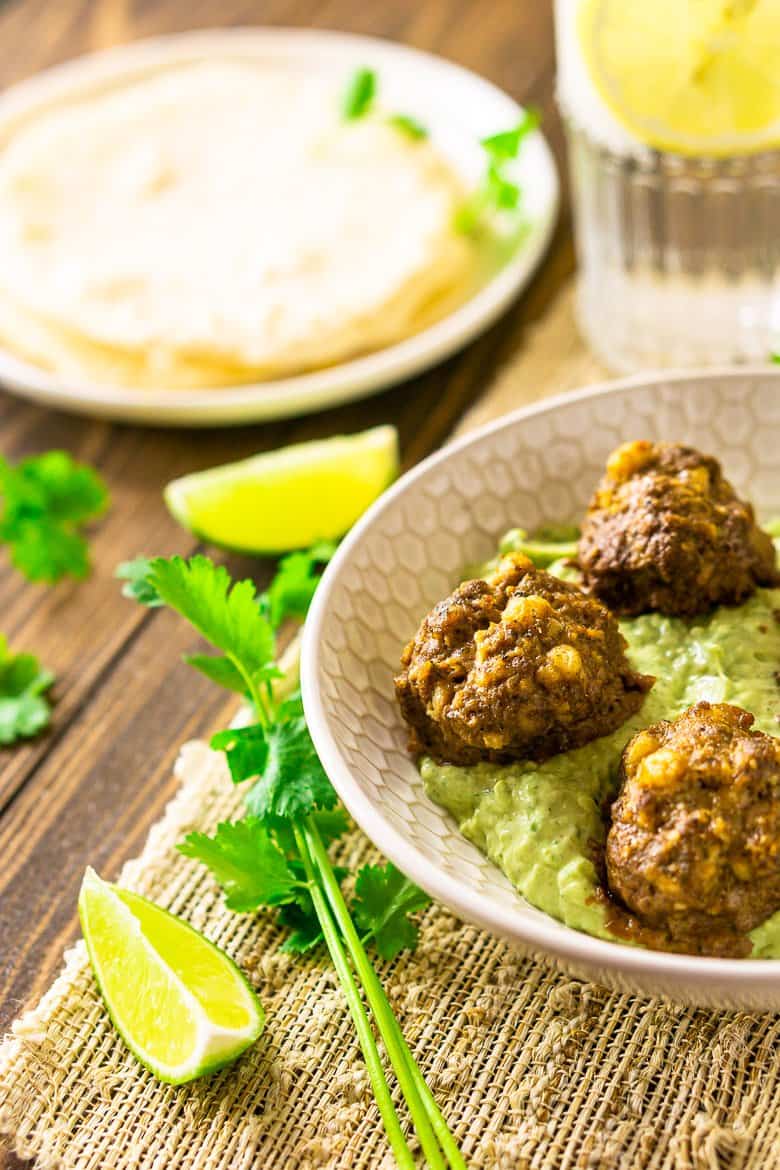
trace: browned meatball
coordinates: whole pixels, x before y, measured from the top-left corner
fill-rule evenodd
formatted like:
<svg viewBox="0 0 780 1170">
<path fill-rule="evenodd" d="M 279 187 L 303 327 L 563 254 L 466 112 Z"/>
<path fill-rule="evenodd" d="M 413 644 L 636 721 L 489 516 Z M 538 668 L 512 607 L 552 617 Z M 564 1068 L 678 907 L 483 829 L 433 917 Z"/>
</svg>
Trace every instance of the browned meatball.
<svg viewBox="0 0 780 1170">
<path fill-rule="evenodd" d="M 732 705 L 700 702 L 672 722 L 662 721 L 637 734 L 623 750 L 619 794 L 612 807 L 612 821 L 605 848 L 609 888 L 645 927 L 661 928 L 669 937 L 672 949 L 701 953 L 746 954 L 751 949 L 745 934 L 780 908 L 780 740 L 752 729 L 753 715 Z"/>
<path fill-rule="evenodd" d="M 608 460 L 605 477 L 597 489 L 586 514 L 579 546 L 579 560 L 585 586 L 617 613 L 629 615 L 655 610 L 672 615 L 694 615 L 720 604 L 736 604 L 746 599 L 758 586 L 778 584 L 774 548 L 770 537 L 756 525 L 752 505 L 738 498 L 715 459 L 679 444 L 636 441 L 617 448 Z"/>
<path fill-rule="evenodd" d="M 598 601 L 585 595 L 579 588 L 536 568 L 527 557 L 514 554 L 504 557 L 487 579 L 465 582 L 431 611 L 402 655 L 402 673 L 394 680 L 403 715 L 410 727 L 410 750 L 456 764 L 470 764 L 481 760 L 542 759 L 587 742 L 614 730 L 639 708 L 653 679 L 635 673 L 625 655 L 625 642 L 611 613 Z"/>
</svg>

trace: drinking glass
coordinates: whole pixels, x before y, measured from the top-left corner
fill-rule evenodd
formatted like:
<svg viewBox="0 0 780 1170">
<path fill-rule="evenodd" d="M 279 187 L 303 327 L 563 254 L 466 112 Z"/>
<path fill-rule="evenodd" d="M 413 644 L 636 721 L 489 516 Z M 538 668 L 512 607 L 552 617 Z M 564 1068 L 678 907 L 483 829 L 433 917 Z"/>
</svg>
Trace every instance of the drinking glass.
<svg viewBox="0 0 780 1170">
<path fill-rule="evenodd" d="M 579 268 L 576 304 L 580 325 L 594 351 L 618 372 L 632 372 L 642 368 L 768 361 L 773 349 L 780 347 L 780 150 L 771 150 L 722 158 L 696 158 L 650 148 L 604 116 L 578 59 L 573 26 L 575 2 L 556 0 L 556 27 L 559 59 L 558 100 L 566 129 Z"/>
</svg>

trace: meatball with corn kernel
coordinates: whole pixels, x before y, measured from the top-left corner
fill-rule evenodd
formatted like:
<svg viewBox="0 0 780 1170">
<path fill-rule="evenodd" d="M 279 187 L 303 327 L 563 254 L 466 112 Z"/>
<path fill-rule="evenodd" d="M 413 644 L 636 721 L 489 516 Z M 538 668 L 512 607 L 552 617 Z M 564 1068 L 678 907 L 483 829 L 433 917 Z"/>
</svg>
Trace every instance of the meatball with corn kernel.
<svg viewBox="0 0 780 1170">
<path fill-rule="evenodd" d="M 607 880 L 610 890 L 637 918 L 640 925 L 665 931 L 668 949 L 701 953 L 742 955 L 751 952 L 747 933 L 780 908 L 780 740 L 752 728 L 753 715 L 732 705 L 699 702 L 672 722 L 662 721 L 638 733 L 625 748 L 621 759 L 619 796 L 612 806 L 606 849 Z"/>
<path fill-rule="evenodd" d="M 410 751 L 432 755 L 439 762 L 467 765 L 482 761 L 541 760 L 611 732 L 638 710 L 653 680 L 634 671 L 625 655 L 626 644 L 613 617 L 599 601 L 533 565 L 525 555 L 509 554 L 482 580 L 467 581 L 433 608 L 402 655 L 402 671 L 394 681 L 402 713 L 410 729 Z"/>
<path fill-rule="evenodd" d="M 617 613 L 630 616 L 655 610 L 669 615 L 692 616 L 720 604 L 737 604 L 747 599 L 758 586 L 778 585 L 774 546 L 769 535 L 757 526 L 751 504 L 740 499 L 724 476 L 717 460 L 679 443 L 636 441 L 618 447 L 608 459 L 606 474 L 595 493 L 584 520 L 578 555 L 584 586 Z"/>
</svg>

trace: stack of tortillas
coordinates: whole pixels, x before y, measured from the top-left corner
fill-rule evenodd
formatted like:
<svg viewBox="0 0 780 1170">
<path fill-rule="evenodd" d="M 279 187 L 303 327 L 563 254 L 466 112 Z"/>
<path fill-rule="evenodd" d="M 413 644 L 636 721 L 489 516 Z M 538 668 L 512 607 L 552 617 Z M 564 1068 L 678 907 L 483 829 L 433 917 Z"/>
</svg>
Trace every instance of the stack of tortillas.
<svg viewBox="0 0 780 1170">
<path fill-rule="evenodd" d="M 0 342 L 43 368 L 92 382 L 143 387 L 216 386 L 282 376 L 331 364 L 401 340 L 439 316 L 468 284 L 474 262 L 473 247 L 452 225 L 464 190 L 452 169 L 428 142 L 412 138 L 378 115 L 345 122 L 333 83 L 266 71 L 249 63 L 224 61 L 173 66 L 38 114 L 17 127 L 0 160 Z"/>
</svg>

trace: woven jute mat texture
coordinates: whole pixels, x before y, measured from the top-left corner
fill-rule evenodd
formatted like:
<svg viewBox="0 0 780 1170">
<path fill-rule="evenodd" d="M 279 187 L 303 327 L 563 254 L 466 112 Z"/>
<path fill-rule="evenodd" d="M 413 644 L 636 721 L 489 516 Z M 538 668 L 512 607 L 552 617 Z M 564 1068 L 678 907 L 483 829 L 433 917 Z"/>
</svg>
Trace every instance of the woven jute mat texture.
<svg viewBox="0 0 780 1170">
<path fill-rule="evenodd" d="M 708 1013 L 622 995 L 571 979 L 532 959 L 520 957 L 508 945 L 432 906 L 424 917 L 419 948 L 380 970 L 405 1034 L 472 1167 L 488 1170 L 773 1170 L 780 1167 L 780 1017 Z M 0 1130 L 20 1155 L 37 1159 L 39 1167 L 87 1170 L 353 1170 L 389 1170 L 393 1166 L 334 972 L 323 958 L 291 958 L 278 951 L 283 938 L 270 915 L 243 916 L 225 910 L 219 892 L 201 867 L 176 853 L 174 846 L 190 828 L 209 829 L 240 811 L 240 796 L 229 781 L 221 758 L 198 742 L 184 747 L 177 768 L 182 786 L 138 858 L 126 864 L 119 880 L 186 918 L 234 956 L 253 980 L 267 1010 L 267 1027 L 260 1041 L 236 1066 L 184 1089 L 160 1085 L 140 1068 L 118 1040 L 99 1001 L 82 942 L 67 953 L 63 972 L 35 1009 L 20 1019 L 0 1051 Z M 573 340 L 570 301 L 567 297 L 529 339 L 520 365 L 509 367 L 466 425 L 601 373 Z M 378 855 L 356 830 L 343 839 L 338 859 L 352 868 Z"/>
</svg>

